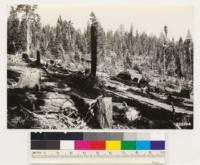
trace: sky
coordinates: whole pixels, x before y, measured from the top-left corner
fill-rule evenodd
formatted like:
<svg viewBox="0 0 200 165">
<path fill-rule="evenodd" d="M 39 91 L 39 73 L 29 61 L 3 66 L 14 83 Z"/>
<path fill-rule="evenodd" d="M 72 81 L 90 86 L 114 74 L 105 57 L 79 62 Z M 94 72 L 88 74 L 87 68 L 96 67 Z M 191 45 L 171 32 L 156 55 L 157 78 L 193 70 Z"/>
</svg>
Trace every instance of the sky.
<svg viewBox="0 0 200 165">
<path fill-rule="evenodd" d="M 85 29 L 90 16 L 91 11 L 93 11 L 98 19 L 105 30 L 115 30 L 122 24 L 124 25 L 125 29 L 129 30 L 132 23 L 135 31 L 136 29 L 140 32 L 145 32 L 148 34 L 153 34 L 159 36 L 162 31 L 164 26 L 167 25 L 168 27 L 168 35 L 171 39 L 173 37 L 176 41 L 181 35 L 184 39 L 189 29 L 193 37 L 194 16 L 193 13 L 193 7 L 189 5 L 173 5 L 168 6 L 164 5 L 157 6 L 153 5 L 149 6 L 139 5 L 135 6 L 131 5 L 112 5 L 51 5 L 38 5 L 37 13 L 41 16 L 41 22 L 44 24 L 56 25 L 57 20 L 59 15 L 61 15 L 62 19 L 71 20 L 76 28 L 83 30 Z"/>
</svg>

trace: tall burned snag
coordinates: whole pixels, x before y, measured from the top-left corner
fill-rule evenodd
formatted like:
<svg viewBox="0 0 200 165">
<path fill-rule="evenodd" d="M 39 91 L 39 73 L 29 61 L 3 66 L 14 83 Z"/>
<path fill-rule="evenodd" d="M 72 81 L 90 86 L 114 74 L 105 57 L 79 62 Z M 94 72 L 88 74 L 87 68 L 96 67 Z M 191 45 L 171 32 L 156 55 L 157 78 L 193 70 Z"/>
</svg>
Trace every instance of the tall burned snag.
<svg viewBox="0 0 200 165">
<path fill-rule="evenodd" d="M 93 22 L 91 26 L 91 75 L 93 78 L 96 77 L 97 60 L 97 41 L 98 37 L 97 32 L 97 23 L 95 22 Z"/>
<path fill-rule="evenodd" d="M 36 59 L 37 65 L 40 65 L 40 52 L 41 51 L 37 50 L 37 61 Z"/>
</svg>

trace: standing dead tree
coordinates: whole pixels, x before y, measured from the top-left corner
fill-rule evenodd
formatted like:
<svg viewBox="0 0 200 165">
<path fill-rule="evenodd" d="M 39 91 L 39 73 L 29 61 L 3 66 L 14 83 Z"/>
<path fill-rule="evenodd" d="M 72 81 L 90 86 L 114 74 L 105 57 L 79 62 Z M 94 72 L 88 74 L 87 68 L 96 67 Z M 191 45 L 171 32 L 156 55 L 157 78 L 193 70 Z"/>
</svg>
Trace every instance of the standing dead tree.
<svg viewBox="0 0 200 165">
<path fill-rule="evenodd" d="M 96 77 L 97 59 L 97 37 L 98 39 L 97 30 L 97 24 L 95 21 L 93 24 L 92 22 L 91 29 L 91 75 L 94 79 Z"/>
<path fill-rule="evenodd" d="M 36 61 L 37 65 L 40 65 L 40 52 L 41 51 L 37 50 L 37 57 L 36 55 L 37 59 Z"/>
</svg>

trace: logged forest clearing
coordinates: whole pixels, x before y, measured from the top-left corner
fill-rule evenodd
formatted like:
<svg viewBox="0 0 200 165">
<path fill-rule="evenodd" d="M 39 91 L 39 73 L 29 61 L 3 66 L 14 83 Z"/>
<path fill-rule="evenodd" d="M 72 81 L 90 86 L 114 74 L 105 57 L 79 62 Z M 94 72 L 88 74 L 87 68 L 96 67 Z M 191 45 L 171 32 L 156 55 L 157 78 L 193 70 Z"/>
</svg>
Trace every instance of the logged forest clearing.
<svg viewBox="0 0 200 165">
<path fill-rule="evenodd" d="M 185 39 L 181 38 L 177 41 L 173 39 L 168 38 L 168 26 L 165 25 L 160 37 L 134 31 L 132 25 L 129 31 L 124 29 L 122 25 L 115 31 L 105 31 L 93 11 L 90 15 L 90 20 L 84 32 L 74 27 L 71 21 L 63 20 L 60 15 L 55 27 L 48 25 L 42 25 L 40 21 L 40 16 L 36 13 L 37 5 L 19 5 L 11 7 L 8 19 L 8 42 L 7 67 L 8 99 L 7 124 L 8 128 L 27 129 L 193 129 L 193 41 L 189 30 Z M 24 13 L 23 17 L 19 20 L 18 13 Z"/>
</svg>

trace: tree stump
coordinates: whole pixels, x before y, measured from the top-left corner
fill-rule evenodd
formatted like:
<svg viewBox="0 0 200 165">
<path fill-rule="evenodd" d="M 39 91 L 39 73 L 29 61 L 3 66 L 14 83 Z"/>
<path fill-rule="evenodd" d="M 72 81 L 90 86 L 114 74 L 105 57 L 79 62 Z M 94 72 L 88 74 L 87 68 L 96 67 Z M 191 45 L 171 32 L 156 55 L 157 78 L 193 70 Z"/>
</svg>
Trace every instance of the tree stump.
<svg viewBox="0 0 200 165">
<path fill-rule="evenodd" d="M 99 125 L 100 128 L 111 128 L 112 126 L 112 98 L 110 97 L 103 97 L 105 98 L 100 97 L 99 99 L 98 97 L 96 104 L 94 108 L 94 115 L 95 121 L 97 121 Z"/>
<path fill-rule="evenodd" d="M 38 91 L 40 91 L 40 84 L 41 74 L 39 70 L 35 70 L 33 69 L 31 70 L 25 70 L 21 75 L 19 81 L 17 85 L 18 88 L 35 89 Z"/>
<path fill-rule="evenodd" d="M 26 53 L 22 53 L 22 59 L 27 63 L 29 63 L 30 62 L 29 55 Z"/>
</svg>

